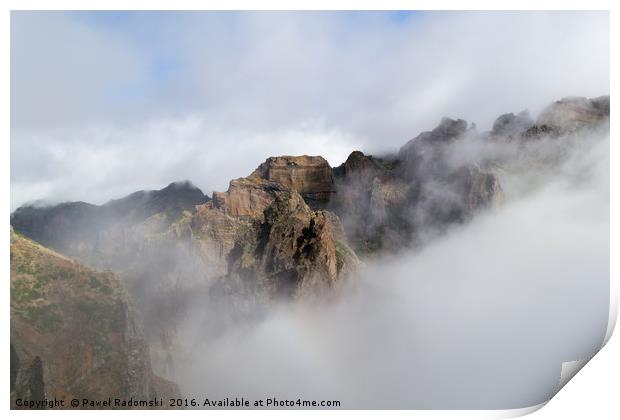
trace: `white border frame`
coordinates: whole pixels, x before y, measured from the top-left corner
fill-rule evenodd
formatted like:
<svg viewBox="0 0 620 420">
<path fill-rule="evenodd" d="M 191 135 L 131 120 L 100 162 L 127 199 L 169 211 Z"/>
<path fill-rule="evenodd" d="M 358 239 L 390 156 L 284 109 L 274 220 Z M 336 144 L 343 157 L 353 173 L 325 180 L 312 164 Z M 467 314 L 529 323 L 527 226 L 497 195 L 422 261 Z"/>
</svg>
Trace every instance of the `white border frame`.
<svg viewBox="0 0 620 420">
<path fill-rule="evenodd" d="M 2 18 L 1 44 L 2 56 L 8 59 L 1 67 L 4 97 L 0 119 L 3 132 L 0 157 L 4 180 L 0 196 L 4 202 L 1 217 L 8 221 L 10 217 L 10 43 L 10 10 L 247 10 L 408 10 L 610 10 L 610 45 L 615 45 L 618 33 L 618 20 L 613 8 L 619 1 L 601 0 L 580 1 L 574 0 L 557 1 L 513 0 L 500 1 L 484 0 L 463 1 L 449 0 L 420 0 L 416 1 L 398 0 L 298 0 L 294 1 L 276 0 L 116 0 L 57 0 L 53 2 L 42 0 L 7 0 Z M 580 378 L 579 387 L 573 387 L 552 398 L 553 403 L 549 409 L 538 413 L 564 419 L 581 418 L 585 415 L 584 409 L 593 401 L 599 404 L 596 418 L 619 418 L 620 410 L 616 397 L 618 378 L 607 375 L 608 371 L 618 374 L 620 343 L 615 339 L 609 349 L 605 348 L 605 363 L 597 360 L 588 371 L 589 377 Z M 123 416 L 158 416 L 176 415 L 227 418 L 236 418 L 245 415 L 263 419 L 287 418 L 293 415 L 300 418 L 332 417 L 345 418 L 373 417 L 377 416 L 393 418 L 429 417 L 438 418 L 499 418 L 514 417 L 532 413 L 546 404 L 515 410 L 420 410 L 404 411 L 388 410 L 366 411 L 351 410 L 331 411 L 228 411 L 118 412 Z M 610 314 L 605 343 L 611 338 L 618 314 L 618 264 L 614 257 L 618 255 L 618 224 L 614 214 L 618 214 L 618 193 L 611 187 L 610 194 L 611 205 L 610 260 Z M 10 329 L 8 280 L 9 266 L 9 228 L 0 231 L 1 263 L 6 286 L 1 290 L 4 312 L 2 323 L 2 335 L 8 338 Z M 80 416 L 85 413 L 74 411 L 27 412 L 11 411 L 10 416 Z M 618 146 L 612 139 L 610 143 L 611 161 L 611 186 L 618 178 Z M 0 350 L 2 357 L 2 370 L 0 377 L 9 378 L 9 350 L 6 346 Z M 569 366 L 575 375 L 584 364 L 568 362 L 563 366 L 562 375 L 569 378 Z M 9 385 L 6 379 L 0 397 L 5 410 L 9 407 Z M 610 51 L 611 75 L 618 72 L 618 55 L 612 47 Z M 612 105 L 611 139 L 615 137 L 616 106 Z M 617 85 L 611 77 L 611 97 L 617 98 Z M 109 416 L 109 411 L 89 412 L 89 416 Z M 597 395 L 608 395 L 606 400 L 597 399 Z M 575 404 L 582 411 L 574 410 Z"/>
</svg>

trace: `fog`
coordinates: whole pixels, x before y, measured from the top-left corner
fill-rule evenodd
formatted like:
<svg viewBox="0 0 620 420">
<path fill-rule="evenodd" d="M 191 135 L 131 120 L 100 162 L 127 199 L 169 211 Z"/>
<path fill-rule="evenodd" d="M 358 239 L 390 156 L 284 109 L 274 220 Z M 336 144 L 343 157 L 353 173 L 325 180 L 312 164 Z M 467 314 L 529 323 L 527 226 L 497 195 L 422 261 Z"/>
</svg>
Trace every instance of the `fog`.
<svg viewBox="0 0 620 420">
<path fill-rule="evenodd" d="M 580 147 L 551 172 L 530 168 L 528 178 L 521 171 L 505 175 L 508 200 L 500 209 L 479 215 L 471 223 L 451 229 L 448 233 L 418 249 L 367 262 L 336 302 L 283 304 L 250 321 L 239 323 L 210 336 L 206 325 L 217 321 L 219 315 L 212 311 L 205 320 L 203 308 L 191 312 L 179 332 L 180 352 L 175 376 L 187 396 L 298 399 L 339 399 L 345 408 L 469 408 L 520 408 L 538 404 L 551 398 L 558 389 L 562 362 L 588 358 L 598 351 L 606 332 L 609 306 L 609 137 L 600 133 L 579 141 Z M 546 148 L 544 141 L 533 147 Z"/>
</svg>

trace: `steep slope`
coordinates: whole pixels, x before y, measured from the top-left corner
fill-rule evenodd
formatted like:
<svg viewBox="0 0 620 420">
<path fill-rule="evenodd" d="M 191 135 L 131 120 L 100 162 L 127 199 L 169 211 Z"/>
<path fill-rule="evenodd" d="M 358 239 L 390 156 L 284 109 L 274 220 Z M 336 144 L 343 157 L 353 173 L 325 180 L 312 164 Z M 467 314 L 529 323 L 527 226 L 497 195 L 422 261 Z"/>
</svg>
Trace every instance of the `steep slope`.
<svg viewBox="0 0 620 420">
<path fill-rule="evenodd" d="M 291 298 L 329 293 L 358 262 L 354 252 L 348 246 L 339 219 L 332 213 L 323 210 L 313 211 L 296 191 L 280 193 L 265 210 L 263 219 L 256 219 L 249 228 L 239 235 L 229 256 L 229 269 L 228 276 L 237 281 L 244 281 L 268 296 Z"/>
<path fill-rule="evenodd" d="M 126 399 L 175 398 L 180 394 L 176 385 L 152 374 L 148 347 L 121 285 L 112 273 L 102 273 L 91 270 L 73 261 L 11 231 L 11 337 L 10 341 L 11 367 L 11 399 L 13 407 L 17 398 L 28 399 L 56 398 L 68 401 L 73 398 L 107 399 L 108 397 Z"/>
</svg>

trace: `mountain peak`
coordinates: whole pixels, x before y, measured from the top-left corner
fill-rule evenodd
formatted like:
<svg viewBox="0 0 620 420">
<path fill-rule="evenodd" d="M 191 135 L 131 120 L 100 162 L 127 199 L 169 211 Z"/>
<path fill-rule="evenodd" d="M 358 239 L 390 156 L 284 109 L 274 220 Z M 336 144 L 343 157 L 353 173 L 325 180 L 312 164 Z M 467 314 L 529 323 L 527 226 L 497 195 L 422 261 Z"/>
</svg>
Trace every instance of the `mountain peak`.
<svg viewBox="0 0 620 420">
<path fill-rule="evenodd" d="M 534 123 L 528 111 L 524 110 L 516 115 L 513 113 L 507 113 L 500 116 L 494 122 L 491 133 L 494 135 L 508 135 L 523 132 L 533 125 Z"/>
<path fill-rule="evenodd" d="M 443 117 L 438 125 L 433 130 L 420 133 L 420 134 L 402 146 L 399 152 L 399 155 L 404 156 L 419 143 L 441 143 L 453 140 L 465 134 L 468 129 L 468 122 L 462 119 L 452 119 L 447 117 Z"/>
<path fill-rule="evenodd" d="M 178 181 L 172 182 L 160 191 L 171 190 L 196 190 L 200 191 L 200 189 L 193 184 L 190 180 L 185 180 L 181 181 Z"/>
</svg>

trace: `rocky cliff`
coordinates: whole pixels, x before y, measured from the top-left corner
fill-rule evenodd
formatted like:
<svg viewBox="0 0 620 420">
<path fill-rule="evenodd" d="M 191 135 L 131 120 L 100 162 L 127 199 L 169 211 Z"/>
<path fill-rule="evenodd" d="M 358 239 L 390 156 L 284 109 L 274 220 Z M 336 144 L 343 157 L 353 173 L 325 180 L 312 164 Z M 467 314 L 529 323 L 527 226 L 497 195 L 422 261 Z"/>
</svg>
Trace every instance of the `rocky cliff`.
<svg viewBox="0 0 620 420">
<path fill-rule="evenodd" d="M 336 192 L 333 178 L 332 169 L 326 160 L 319 156 L 280 156 L 269 158 L 247 177 L 231 181 L 227 192 L 213 192 L 213 203 L 215 207 L 225 210 L 227 214 L 234 216 L 259 216 L 271 203 L 279 191 L 295 191 L 301 195 L 308 205 L 314 208 L 324 206 Z"/>
<path fill-rule="evenodd" d="M 379 158 L 365 155 L 358 151 L 351 153 L 345 163 L 334 169 L 337 194 L 331 202 L 331 207 L 342 219 L 355 251 L 362 254 L 374 253 L 378 251 L 395 251 L 419 243 L 421 236 L 431 229 L 444 229 L 454 223 L 459 223 L 469 220 L 476 211 L 501 204 L 503 197 L 503 192 L 497 175 L 481 168 L 477 162 L 458 162 L 453 159 L 453 149 L 461 143 L 478 134 L 474 128 L 468 128 L 467 121 L 444 118 L 435 129 L 420 134 L 405 144 L 396 155 Z"/>
<path fill-rule="evenodd" d="M 198 232 L 201 243 L 218 244 L 220 263 L 226 262 L 226 270 L 218 269 L 222 275 L 220 281 L 225 281 L 269 298 L 283 297 L 296 298 L 324 293 L 346 277 L 358 262 L 354 252 L 350 248 L 339 218 L 332 212 L 317 209 L 326 205 L 335 191 L 332 169 L 323 158 L 306 156 L 284 156 L 268 159 L 246 178 L 231 181 L 228 191 L 214 194 L 211 202 L 198 206 L 192 224 L 194 232 Z"/>
<path fill-rule="evenodd" d="M 354 252 L 348 246 L 344 232 L 337 216 L 325 210 L 313 211 L 295 190 L 280 193 L 264 211 L 264 217 L 255 221 L 239 235 L 230 253 L 228 261 L 229 265 L 228 276 L 250 283 L 270 297 L 294 298 L 304 296 L 325 294 L 336 286 L 346 273 L 351 272 L 358 262 Z"/>
<path fill-rule="evenodd" d="M 263 163 L 250 175 L 249 179 L 258 179 L 270 181 L 282 185 L 285 189 L 298 192 L 311 207 L 316 207 L 327 203 L 336 192 L 331 168 L 329 164 L 323 157 L 317 156 L 307 156 L 288 156 L 270 157 Z"/>
<path fill-rule="evenodd" d="M 151 370 L 148 348 L 139 323 L 119 282 L 113 274 L 93 271 L 16 233 L 11 232 L 11 317 L 10 340 L 11 402 L 13 409 L 17 399 L 40 400 L 47 398 L 63 399 L 68 403 L 73 398 L 106 399 L 110 397 L 125 399 L 177 398 L 179 391 L 176 385 L 154 375 Z"/>
<path fill-rule="evenodd" d="M 477 214 L 503 203 L 502 177 L 515 165 L 526 171 L 528 163 L 546 159 L 554 165 L 573 134 L 598 127 L 609 129 L 609 96 L 594 99 L 568 98 L 554 102 L 534 121 L 527 112 L 501 114 L 490 131 L 481 133 L 465 120 L 445 118 L 434 129 L 418 134 L 393 155 L 373 156 L 354 150 L 342 165 L 333 168 L 320 156 L 282 156 L 268 158 L 246 177 L 231 180 L 227 191 L 214 192 L 211 200 L 190 183 L 174 183 L 159 191 L 140 192 L 99 206 L 78 202 L 45 207 L 23 206 L 10 215 L 15 230 L 92 267 L 117 273 L 145 321 L 145 328 L 155 372 L 173 374 L 176 326 L 184 319 L 201 315 L 185 311 L 190 306 L 209 309 L 217 305 L 225 311 L 244 312 L 247 305 L 259 307 L 279 299 L 291 300 L 333 295 L 347 282 L 365 257 L 417 246 L 457 224 L 465 223 Z M 510 145 L 511 153 L 504 153 L 502 145 Z"/>
<path fill-rule="evenodd" d="M 597 98 L 589 99 L 581 97 L 570 97 L 562 99 L 551 104 L 541 113 L 536 122 L 536 126 L 546 126 L 559 133 L 571 132 L 584 127 L 590 127 L 608 119 L 610 114 L 610 100 L 609 95 Z"/>
</svg>

